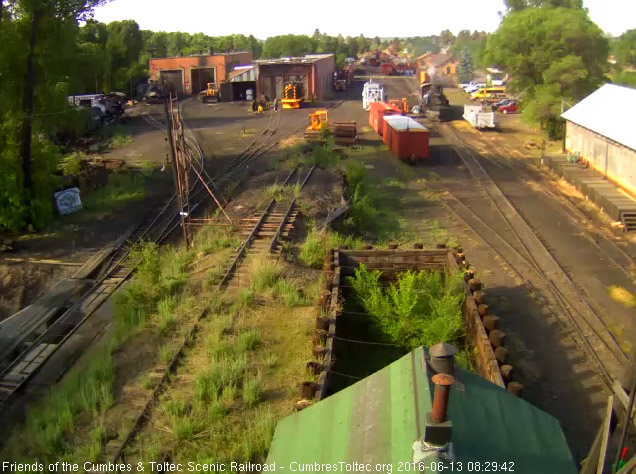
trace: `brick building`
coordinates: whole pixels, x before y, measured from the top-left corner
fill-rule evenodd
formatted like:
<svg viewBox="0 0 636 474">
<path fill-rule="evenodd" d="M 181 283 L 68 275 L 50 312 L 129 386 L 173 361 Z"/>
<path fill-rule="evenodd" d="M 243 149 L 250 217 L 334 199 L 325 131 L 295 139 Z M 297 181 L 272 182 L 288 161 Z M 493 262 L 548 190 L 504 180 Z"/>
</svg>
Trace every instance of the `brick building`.
<svg viewBox="0 0 636 474">
<path fill-rule="evenodd" d="M 183 56 L 167 58 L 152 58 L 149 62 L 150 79 L 154 81 L 165 80 L 167 89 L 179 95 L 186 94 L 195 94 L 207 88 L 207 83 L 212 82 L 218 86 L 229 78 L 230 72 L 238 65 L 250 64 L 252 60 L 252 52 L 238 52 L 234 53 L 223 53 L 203 55 Z"/>
</svg>

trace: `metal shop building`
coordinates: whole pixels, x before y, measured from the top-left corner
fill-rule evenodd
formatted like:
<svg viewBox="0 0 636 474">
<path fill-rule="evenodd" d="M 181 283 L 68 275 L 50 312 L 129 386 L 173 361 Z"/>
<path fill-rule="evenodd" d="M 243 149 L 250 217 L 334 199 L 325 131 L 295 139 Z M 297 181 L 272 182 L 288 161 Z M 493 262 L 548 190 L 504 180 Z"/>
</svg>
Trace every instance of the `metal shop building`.
<svg viewBox="0 0 636 474">
<path fill-rule="evenodd" d="M 588 161 L 591 167 L 632 194 L 636 196 L 636 130 L 631 112 L 636 110 L 636 89 L 610 84 L 606 84 L 561 115 L 566 120 L 565 149 L 571 153 L 580 153 L 581 157 Z"/>
<path fill-rule="evenodd" d="M 257 96 L 264 96 L 270 100 L 276 97 L 281 98 L 285 82 L 301 82 L 303 85 L 304 99 L 309 101 L 314 100 L 324 100 L 331 91 L 335 64 L 334 54 L 317 54 L 300 57 L 292 57 L 270 60 L 262 60 L 254 61 L 258 66 Z"/>
<path fill-rule="evenodd" d="M 179 95 L 186 94 L 195 94 L 207 88 L 207 83 L 213 82 L 218 86 L 223 82 L 227 80 L 230 73 L 235 66 L 252 63 L 252 52 L 237 52 L 235 53 L 224 53 L 163 58 L 152 58 L 149 62 L 150 79 L 156 81 L 165 80 L 167 89 Z"/>
</svg>

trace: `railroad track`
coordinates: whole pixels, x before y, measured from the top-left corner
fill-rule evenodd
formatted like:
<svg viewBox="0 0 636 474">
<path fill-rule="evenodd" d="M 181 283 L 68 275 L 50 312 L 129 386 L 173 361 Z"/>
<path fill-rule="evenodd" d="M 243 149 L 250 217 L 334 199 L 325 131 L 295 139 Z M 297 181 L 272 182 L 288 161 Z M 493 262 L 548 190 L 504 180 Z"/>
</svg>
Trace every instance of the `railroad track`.
<svg viewBox="0 0 636 474">
<path fill-rule="evenodd" d="M 487 173 L 471 150 L 463 145 L 454 132 L 446 123 L 439 128 L 443 135 L 449 140 L 472 175 L 486 199 L 496 211 L 506 232 L 496 232 L 468 207 L 455 197 L 446 201 L 447 207 L 479 235 L 515 272 L 535 294 L 539 294 L 550 303 L 550 307 L 560 309 L 553 312 L 562 326 L 577 344 L 584 350 L 600 377 L 610 390 L 613 382 L 619 375 L 627 357 L 596 311 L 590 306 L 585 297 L 536 234 L 502 192 Z"/>
<path fill-rule="evenodd" d="M 231 281 L 238 276 L 239 267 L 248 256 L 250 249 L 254 249 L 256 253 L 266 252 L 275 256 L 279 252 L 281 244 L 279 239 L 286 234 L 296 216 L 296 196 L 288 204 L 272 199 L 257 217 L 245 219 L 254 222 L 218 285 L 220 290 L 226 289 Z M 159 396 L 165 389 L 170 379 L 170 375 L 175 372 L 186 350 L 195 339 L 200 328 L 200 324 L 208 314 L 207 308 L 198 317 L 188 332 L 176 354 L 166 366 L 157 383 L 135 420 L 132 427 L 122 442 L 112 441 L 107 446 L 107 454 L 109 461 L 116 463 L 123 457 L 125 449 L 132 444 L 138 434 L 148 421 L 154 405 Z M 283 182 L 283 186 L 292 186 L 292 180 L 296 175 L 301 176 L 301 169 L 297 167 L 291 171 Z M 304 187 L 315 169 L 315 164 L 308 171 L 300 183 L 300 191 Z M 258 241 L 265 242 L 264 246 L 253 246 Z"/>
<path fill-rule="evenodd" d="M 126 241 L 112 252 L 108 260 L 90 288 L 42 332 L 37 330 L 21 335 L 15 343 L 14 356 L 0 371 L 0 413 L 5 412 L 24 390 L 32 379 L 44 365 L 77 331 L 86 321 L 132 274 L 139 262 L 130 258 L 131 250 L 142 241 L 150 241 L 158 244 L 164 241 L 180 224 L 179 216 L 174 212 L 173 206 L 177 194 L 173 194 L 161 209 L 152 209 L 134 230 Z M 219 177 L 223 183 L 227 183 L 243 169 L 249 161 L 260 156 L 277 144 L 270 141 L 276 129 L 262 140 L 256 139 L 232 161 L 232 165 Z M 198 179 L 190 192 L 191 212 L 203 204 L 206 197 L 206 186 Z M 204 153 L 193 137 L 186 140 L 191 160 L 204 173 L 203 163 Z M 64 367 L 58 368 L 57 381 L 81 354 L 81 351 L 65 361 Z M 142 118 L 155 128 L 165 130 L 165 125 L 145 113 Z M 204 174 L 210 180 L 206 184 L 218 191 L 214 181 Z M 101 327 L 93 336 L 97 337 L 106 327 Z M 272 123 L 275 114 L 271 114 L 268 128 Z"/>
</svg>

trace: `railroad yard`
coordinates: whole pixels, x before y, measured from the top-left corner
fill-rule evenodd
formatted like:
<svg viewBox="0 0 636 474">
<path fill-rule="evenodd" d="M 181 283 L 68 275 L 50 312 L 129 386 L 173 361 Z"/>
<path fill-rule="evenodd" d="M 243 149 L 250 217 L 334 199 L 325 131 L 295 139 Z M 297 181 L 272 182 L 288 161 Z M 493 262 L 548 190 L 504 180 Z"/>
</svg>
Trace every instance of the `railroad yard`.
<svg viewBox="0 0 636 474">
<path fill-rule="evenodd" d="M 133 141 L 106 154 L 111 158 L 151 162 L 155 168 L 146 184 L 151 193 L 91 222 L 68 220 L 59 237 L 51 236 L 25 243 L 15 256 L 26 259 L 50 258 L 79 264 L 47 267 L 31 297 L 14 297 L 12 310 L 24 310 L 45 288 L 65 295 L 62 306 L 49 299 L 31 310 L 49 322 L 44 330 L 12 324 L 21 341 L 3 341 L 0 404 L 3 432 L 2 460 L 119 462 L 265 462 L 276 422 L 313 402 L 330 365 L 313 370 L 323 354 L 315 351 L 326 334 L 316 332 L 316 318 L 323 317 L 330 263 L 327 250 L 394 251 L 422 249 L 449 251 L 459 270 L 479 280 L 468 294 L 483 320 L 481 329 L 496 368 L 493 380 L 559 420 L 576 465 L 586 457 L 605 416 L 607 401 L 636 340 L 633 305 L 615 294 L 636 294 L 636 241 L 631 234 L 617 232 L 600 210 L 543 165 L 540 150 L 527 150 L 523 137 L 533 133 L 514 115 L 500 117 L 499 131 L 479 131 L 460 119 L 466 95 L 455 89 L 446 89 L 455 120 L 441 122 L 415 117 L 429 129 L 430 159 L 413 165 L 397 159 L 369 124 L 369 113 L 361 105 L 362 86 L 370 77 L 383 83 L 387 97 L 417 102 L 420 84 L 414 76 L 384 76 L 377 68 L 360 70 L 347 90 L 299 109 L 265 110 L 262 115 L 248 113 L 246 102 L 202 103 L 191 97 L 178 101 L 187 150 L 189 244 L 186 248 L 169 164 L 164 105 L 136 105 L 128 110 Z M 333 387 L 343 387 L 369 375 L 406 353 L 388 350 L 375 358 L 372 347 L 334 351 Z M 302 138 L 311 112 L 327 109 L 330 121 L 356 121 L 357 141 L 352 146 L 308 142 Z M 479 351 L 466 342 L 467 366 L 481 374 Z M 363 362 L 347 365 L 342 354 L 355 353 Z M 44 317 L 48 304 L 56 310 Z"/>
</svg>

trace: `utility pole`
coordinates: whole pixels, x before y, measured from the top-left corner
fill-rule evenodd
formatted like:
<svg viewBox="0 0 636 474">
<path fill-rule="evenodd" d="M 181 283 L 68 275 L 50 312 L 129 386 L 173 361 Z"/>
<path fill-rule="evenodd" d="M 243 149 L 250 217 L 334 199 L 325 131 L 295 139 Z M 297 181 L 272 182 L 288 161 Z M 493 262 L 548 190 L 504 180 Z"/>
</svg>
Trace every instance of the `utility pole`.
<svg viewBox="0 0 636 474">
<path fill-rule="evenodd" d="M 185 218 L 183 208 L 182 192 L 178 176 L 177 163 L 174 140 L 173 137 L 173 122 L 168 110 L 168 99 L 165 94 L 165 83 L 162 77 L 162 91 L 164 106 L 164 111 L 166 123 L 166 128 L 172 161 L 172 169 L 175 192 L 177 200 L 177 205 L 185 244 L 187 248 L 189 245 L 187 230 L 185 226 Z"/>
</svg>

